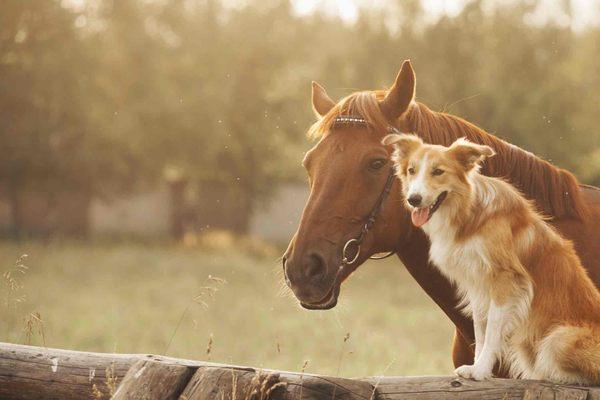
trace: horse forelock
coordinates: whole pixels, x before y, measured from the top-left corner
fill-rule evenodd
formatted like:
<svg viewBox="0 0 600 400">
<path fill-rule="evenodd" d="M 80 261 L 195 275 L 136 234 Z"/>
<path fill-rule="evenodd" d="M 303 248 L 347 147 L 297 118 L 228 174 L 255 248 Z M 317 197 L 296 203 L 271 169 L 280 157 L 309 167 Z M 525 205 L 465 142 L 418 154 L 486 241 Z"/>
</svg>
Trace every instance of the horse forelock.
<svg viewBox="0 0 600 400">
<path fill-rule="evenodd" d="M 385 95 L 386 91 L 363 91 L 356 92 L 342 99 L 324 116 L 312 125 L 308 132 L 309 138 L 320 138 L 328 134 L 334 127 L 337 117 L 345 115 L 356 116 L 360 117 L 364 119 L 369 130 L 383 133 L 387 132 L 389 123 L 383 114 L 379 106 L 379 101 L 383 99 Z"/>
<path fill-rule="evenodd" d="M 587 211 L 581 195 L 578 181 L 570 172 L 557 167 L 527 151 L 504 141 L 488 133 L 460 117 L 433 111 L 423 104 L 414 102 L 398 121 L 401 130 L 417 134 L 427 142 L 448 146 L 458 138 L 465 137 L 474 142 L 490 146 L 495 149 L 496 155 L 485 162 L 482 172 L 487 175 L 505 178 L 521 190 L 526 197 L 535 201 L 540 211 L 554 217 L 566 217 L 585 218 Z M 361 91 L 352 94 L 342 99 L 324 116 L 311 126 L 307 135 L 312 138 L 321 138 L 333 130 L 336 118 L 342 115 L 362 116 L 370 130 L 383 133 L 387 132 L 389 122 L 381 111 L 379 103 L 386 95 L 387 91 Z"/>
</svg>

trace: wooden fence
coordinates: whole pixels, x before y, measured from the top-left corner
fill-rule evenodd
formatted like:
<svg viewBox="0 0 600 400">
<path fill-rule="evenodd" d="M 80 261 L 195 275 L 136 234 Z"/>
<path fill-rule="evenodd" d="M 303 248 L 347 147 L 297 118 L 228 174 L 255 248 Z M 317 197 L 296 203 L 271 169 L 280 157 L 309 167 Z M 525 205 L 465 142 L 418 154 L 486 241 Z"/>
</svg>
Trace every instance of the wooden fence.
<svg viewBox="0 0 600 400">
<path fill-rule="evenodd" d="M 0 343 L 0 399 L 11 400 L 57 399 L 64 400 L 89 399 L 200 400 L 355 400 L 454 399 L 600 400 L 600 387 L 584 387 L 560 385 L 536 381 L 495 379 L 479 382 L 449 377 L 377 377 L 353 379 L 260 369 L 180 359 L 151 355 L 93 353 Z"/>
</svg>

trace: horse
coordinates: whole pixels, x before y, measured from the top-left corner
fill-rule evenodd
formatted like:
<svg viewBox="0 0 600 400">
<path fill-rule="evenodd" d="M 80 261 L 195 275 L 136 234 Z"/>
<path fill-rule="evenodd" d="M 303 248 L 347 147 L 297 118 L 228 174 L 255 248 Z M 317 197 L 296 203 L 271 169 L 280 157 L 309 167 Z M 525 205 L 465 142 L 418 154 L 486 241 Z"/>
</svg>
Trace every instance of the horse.
<svg viewBox="0 0 600 400">
<path fill-rule="evenodd" d="M 342 282 L 369 258 L 379 253 L 395 254 L 424 291 L 443 311 L 455 326 L 452 350 L 452 360 L 455 367 L 473 363 L 474 351 L 473 322 L 459 311 L 455 288 L 428 262 L 429 242 L 423 232 L 411 224 L 410 215 L 404 208 L 400 191 L 391 169 L 390 150 L 381 144 L 381 139 L 390 132 L 397 131 L 414 133 L 428 143 L 447 146 L 460 137 L 492 147 L 497 155 L 484 163 L 481 172 L 486 175 L 504 178 L 520 190 L 543 213 L 565 238 L 571 240 L 594 284 L 600 288 L 600 189 L 579 183 L 571 173 L 557 167 L 525 150 L 506 142 L 457 116 L 433 111 L 424 104 L 415 100 L 416 78 L 411 62 L 407 60 L 402 65 L 391 89 L 355 92 L 335 103 L 319 83 L 312 82 L 312 107 L 318 119 L 308 130 L 308 136 L 319 140 L 306 154 L 302 163 L 308 174 L 310 193 L 297 229 L 282 258 L 285 281 L 305 309 L 330 309 L 336 305 Z"/>
</svg>

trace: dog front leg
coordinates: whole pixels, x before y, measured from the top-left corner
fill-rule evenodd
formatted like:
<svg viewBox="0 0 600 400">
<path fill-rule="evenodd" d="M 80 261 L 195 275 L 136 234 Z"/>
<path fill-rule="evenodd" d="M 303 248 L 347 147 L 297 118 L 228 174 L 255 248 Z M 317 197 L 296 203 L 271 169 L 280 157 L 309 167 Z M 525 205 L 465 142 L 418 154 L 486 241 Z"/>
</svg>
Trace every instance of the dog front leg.
<svg viewBox="0 0 600 400">
<path fill-rule="evenodd" d="M 508 309 L 507 305 L 500 306 L 492 300 L 490 304 L 485 331 L 485 336 L 482 349 L 474 364 L 462 366 L 456 369 L 455 373 L 460 376 L 465 378 L 469 378 L 477 380 L 483 380 L 492 377 L 493 368 L 500 355 L 502 348 L 504 325 Z"/>
<path fill-rule="evenodd" d="M 487 315 L 489 307 L 489 303 L 487 304 L 478 304 L 474 302 L 471 303 L 472 309 L 472 314 L 474 326 L 475 342 L 475 361 L 478 359 L 482 351 L 484 345 L 486 324 L 487 320 Z"/>
</svg>

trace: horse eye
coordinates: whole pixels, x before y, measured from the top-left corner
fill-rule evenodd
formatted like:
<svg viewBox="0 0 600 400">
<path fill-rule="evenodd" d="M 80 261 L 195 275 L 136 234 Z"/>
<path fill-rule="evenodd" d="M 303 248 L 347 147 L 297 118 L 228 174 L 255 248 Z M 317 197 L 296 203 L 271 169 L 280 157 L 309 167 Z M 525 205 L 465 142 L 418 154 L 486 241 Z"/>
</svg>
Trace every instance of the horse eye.
<svg viewBox="0 0 600 400">
<path fill-rule="evenodd" d="M 415 169 L 413 167 L 409 167 L 408 170 L 407 170 L 410 175 L 413 175 L 415 173 Z"/>
<path fill-rule="evenodd" d="M 432 175 L 434 176 L 438 176 L 443 174 L 445 172 L 441 169 L 437 168 L 433 170 Z"/>
<path fill-rule="evenodd" d="M 382 168 L 386 163 L 386 160 L 382 159 L 378 159 L 373 161 L 372 161 L 369 166 L 371 170 L 378 170 Z"/>
</svg>

